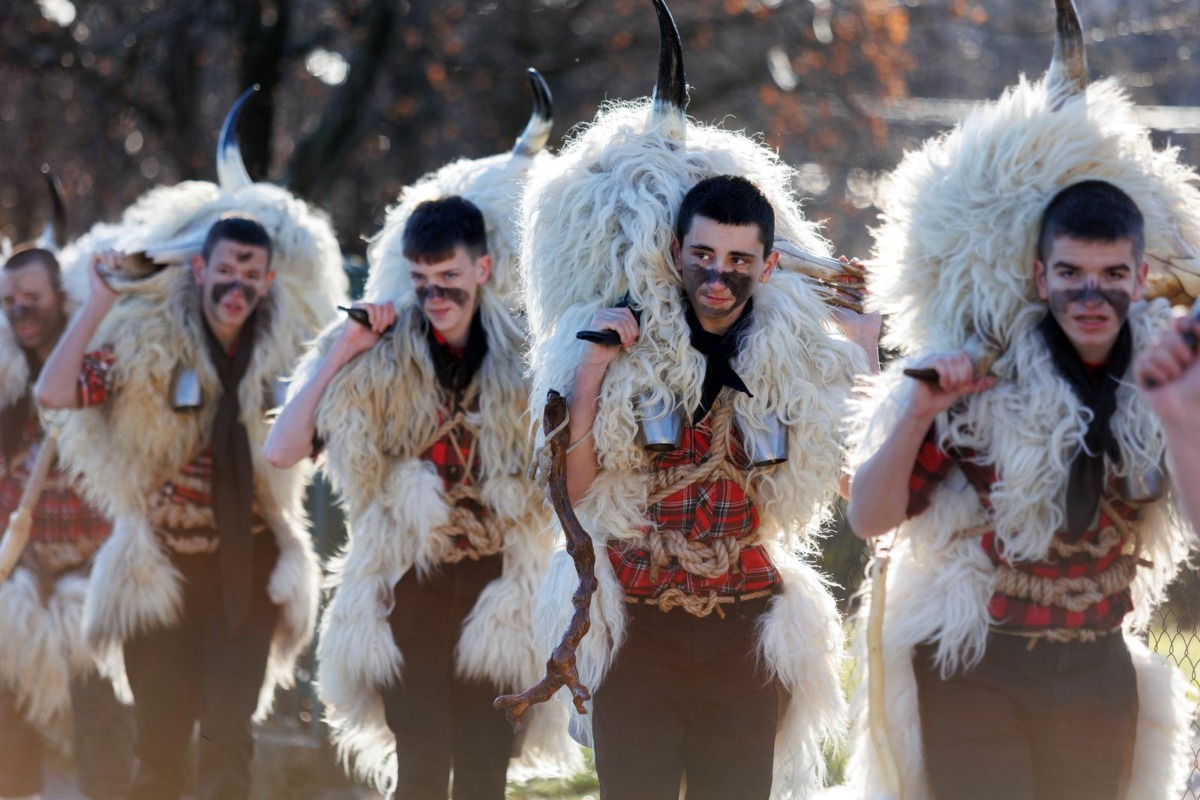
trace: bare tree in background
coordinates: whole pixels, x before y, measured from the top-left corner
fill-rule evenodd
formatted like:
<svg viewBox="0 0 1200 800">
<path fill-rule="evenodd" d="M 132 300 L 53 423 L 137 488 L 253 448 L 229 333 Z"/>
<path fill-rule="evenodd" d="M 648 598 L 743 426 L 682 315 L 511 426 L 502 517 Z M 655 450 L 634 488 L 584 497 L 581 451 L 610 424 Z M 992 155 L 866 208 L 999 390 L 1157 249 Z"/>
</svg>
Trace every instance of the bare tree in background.
<svg viewBox="0 0 1200 800">
<path fill-rule="evenodd" d="M 36 169 L 45 160 L 63 176 L 77 225 L 111 217 L 153 184 L 212 178 L 212 151 L 221 117 L 235 95 L 252 82 L 265 90 L 247 107 L 242 129 L 243 149 L 253 176 L 279 181 L 331 212 L 348 253 L 362 253 L 362 236 L 375 231 L 384 209 L 405 183 L 451 157 L 483 155 L 509 147 L 529 111 L 522 71 L 529 65 L 542 70 L 555 94 L 557 133 L 589 119 L 604 99 L 642 96 L 651 87 L 658 37 L 648 0 L 10 0 L 0 5 L 0 147 L 9 156 L 0 163 L 0 234 L 24 239 L 38 226 L 46 205 Z M 801 171 L 798 189 L 841 252 L 868 255 L 874 177 L 896 164 L 904 151 L 951 121 L 945 117 L 880 113 L 905 97 L 985 98 L 994 96 L 1021 71 L 1040 72 L 1051 30 L 1052 4 L 1033 0 L 689 0 L 673 5 L 684 38 L 694 117 L 760 133 Z M 1188 50 L 1199 12 L 1173 0 L 1086 0 L 1093 74 L 1123 73 L 1142 103 L 1193 103 L 1198 69 Z"/>
</svg>

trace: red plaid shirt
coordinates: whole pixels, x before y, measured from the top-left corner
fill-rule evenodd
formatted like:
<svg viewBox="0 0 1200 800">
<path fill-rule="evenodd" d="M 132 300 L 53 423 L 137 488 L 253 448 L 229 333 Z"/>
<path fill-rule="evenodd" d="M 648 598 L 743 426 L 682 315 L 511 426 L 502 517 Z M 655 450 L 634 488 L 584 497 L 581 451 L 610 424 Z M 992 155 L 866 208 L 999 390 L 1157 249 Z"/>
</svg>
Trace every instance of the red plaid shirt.
<svg viewBox="0 0 1200 800">
<path fill-rule="evenodd" d="M 673 558 L 668 566 L 659 570 L 657 583 L 651 579 L 651 556 L 648 550 L 626 541 L 612 541 L 608 547 L 608 555 L 616 575 L 627 595 L 645 597 L 655 596 L 672 586 L 690 594 L 738 595 L 770 588 L 781 581 L 764 548 L 756 545 L 741 549 L 738 569 L 714 580 L 688 572 Z M 649 514 L 656 529 L 681 531 L 689 541 L 711 541 L 721 537 L 744 538 L 759 529 L 759 517 L 751 501 L 738 483 L 725 477 L 712 481 L 695 483 L 672 494 L 650 507 Z M 711 441 L 710 414 L 696 426 L 685 425 L 681 447 L 673 451 L 652 454 L 651 463 L 656 470 L 666 470 L 680 465 L 700 463 L 707 458 Z M 733 462 L 740 465 L 746 464 L 740 436 L 735 427 Z"/>
<path fill-rule="evenodd" d="M 1025 632 L 1053 629 L 1073 628 L 1108 631 L 1118 628 L 1123 618 L 1132 608 L 1131 592 L 1127 589 L 1103 598 L 1078 613 L 1056 605 L 1042 605 L 1027 599 L 996 593 L 989 602 L 989 613 L 995 626 L 1002 629 Z M 977 464 L 973 453 L 948 454 L 938 447 L 932 427 L 919 451 L 909 483 L 910 493 L 907 513 L 910 518 L 923 513 L 930 505 L 932 495 L 956 464 L 978 493 L 985 507 L 990 509 L 990 488 L 997 478 L 994 467 Z M 1005 559 L 994 532 L 987 532 L 981 539 L 981 546 L 993 564 L 998 566 L 1003 563 L 1020 572 L 1053 580 L 1071 577 L 1091 577 L 1107 570 L 1120 554 L 1121 548 L 1117 545 L 1098 558 L 1082 551 L 1065 557 L 1052 550 L 1047 558 L 1039 561 L 1010 563 Z M 1098 542 L 1101 532 L 1112 525 L 1112 519 L 1102 509 L 1097 524 L 1073 540 L 1062 530 L 1056 536 L 1065 543 Z M 1114 500 L 1111 505 L 1123 521 L 1136 521 L 1139 513 L 1136 506 Z"/>
<path fill-rule="evenodd" d="M 207 447 L 171 479 L 163 483 L 151 499 L 150 518 L 160 537 L 170 548 L 181 554 L 212 553 L 220 547 L 212 510 L 211 488 L 213 464 L 212 449 Z M 85 356 L 79 383 L 79 407 L 95 407 L 109 402 L 112 389 L 112 368 L 116 358 L 111 347 L 104 347 Z M 267 529 L 255 501 L 253 510 L 252 531 L 257 534 Z"/>
<path fill-rule="evenodd" d="M 421 458 L 433 464 L 447 492 L 464 481 L 478 486 L 482 476 L 481 463 L 475 448 L 475 435 L 462 424 L 441 438 L 421 454 Z M 434 337 L 445 353 L 452 359 L 461 360 L 464 356 L 464 348 L 452 347 L 438 331 L 433 329 Z M 469 499 L 458 500 L 457 505 L 469 509 L 481 522 L 487 514 L 485 507 Z M 468 549 L 470 544 L 466 536 L 456 536 L 456 545 L 462 549 Z M 450 412 L 444 408 L 439 411 L 438 425 L 444 424 Z M 476 403 L 465 411 L 472 413 L 478 411 Z"/>
<path fill-rule="evenodd" d="M 85 502 L 74 490 L 69 480 L 55 465 L 49 473 L 34 510 L 28 551 L 37 561 L 39 567 L 53 576 L 78 568 L 88 561 L 110 533 L 111 525 L 98 510 Z M 12 463 L 6 463 L 3 448 L 0 448 L 0 525 L 6 525 L 11 514 L 18 506 L 45 434 L 36 418 L 32 415 L 24 427 L 21 445 L 16 450 Z"/>
</svg>

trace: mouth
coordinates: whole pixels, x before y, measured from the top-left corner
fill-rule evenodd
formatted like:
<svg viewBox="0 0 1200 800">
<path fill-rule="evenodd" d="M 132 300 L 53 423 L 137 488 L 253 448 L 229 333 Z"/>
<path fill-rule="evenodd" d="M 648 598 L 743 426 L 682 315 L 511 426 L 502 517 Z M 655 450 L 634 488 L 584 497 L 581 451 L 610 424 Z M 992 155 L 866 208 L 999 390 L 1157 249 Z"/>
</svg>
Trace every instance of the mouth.
<svg viewBox="0 0 1200 800">
<path fill-rule="evenodd" d="M 26 340 L 36 338 L 40 330 L 40 326 L 35 322 L 19 322 L 14 327 L 14 331 L 19 338 Z"/>
<path fill-rule="evenodd" d="M 727 305 L 732 302 L 732 298 L 727 296 L 716 295 L 701 291 L 703 292 L 698 293 L 698 298 L 706 305 L 714 307 L 719 307 Z"/>
<path fill-rule="evenodd" d="M 247 306 L 243 303 L 235 302 L 229 302 L 221 304 L 227 314 L 235 317 L 239 317 L 245 314 L 247 310 Z"/>
<path fill-rule="evenodd" d="M 1109 324 L 1109 320 L 1106 315 L 1098 314 L 1078 314 L 1071 317 L 1077 327 L 1085 331 L 1098 331 L 1107 328 Z"/>
</svg>

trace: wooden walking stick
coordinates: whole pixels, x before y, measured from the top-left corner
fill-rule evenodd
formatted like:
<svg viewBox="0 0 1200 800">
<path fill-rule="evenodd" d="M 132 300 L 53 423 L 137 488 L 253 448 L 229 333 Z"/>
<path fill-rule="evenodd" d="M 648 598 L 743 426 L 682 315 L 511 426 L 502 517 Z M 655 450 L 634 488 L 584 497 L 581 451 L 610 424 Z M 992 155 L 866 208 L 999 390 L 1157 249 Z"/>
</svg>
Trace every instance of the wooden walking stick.
<svg viewBox="0 0 1200 800">
<path fill-rule="evenodd" d="M 50 469 L 56 458 L 56 446 L 57 432 L 51 432 L 44 439 L 18 506 L 10 515 L 7 529 L 0 541 L 0 584 L 6 581 L 16 566 L 25 549 L 30 537 L 33 512 L 40 496 Z"/>
<path fill-rule="evenodd" d="M 886 580 L 890 550 L 880 548 L 874 555 L 871 572 L 871 593 L 867 625 L 868 675 L 868 727 L 872 743 L 882 768 L 885 783 L 897 800 L 903 800 L 903 787 L 891 742 L 887 719 L 883 646 L 883 628 L 886 599 Z"/>
<path fill-rule="evenodd" d="M 580 680 L 576 660 L 578 645 L 590 627 L 590 602 L 597 585 L 595 574 L 595 553 L 591 538 L 577 519 L 567 494 L 565 457 L 569 434 L 567 423 L 567 406 L 565 398 L 555 391 L 550 390 L 544 412 L 543 424 L 549 456 L 547 473 L 550 501 L 565 531 L 567 552 L 572 556 L 580 580 L 572 599 L 574 610 L 568 628 L 546 664 L 546 676 L 534 686 L 519 694 L 499 696 L 494 703 L 495 709 L 504 711 L 515 732 L 520 733 L 524 728 L 523 716 L 531 706 L 548 701 L 561 687 L 566 686 L 572 695 L 576 710 L 585 715 L 584 702 L 590 699 L 590 693 Z"/>
</svg>

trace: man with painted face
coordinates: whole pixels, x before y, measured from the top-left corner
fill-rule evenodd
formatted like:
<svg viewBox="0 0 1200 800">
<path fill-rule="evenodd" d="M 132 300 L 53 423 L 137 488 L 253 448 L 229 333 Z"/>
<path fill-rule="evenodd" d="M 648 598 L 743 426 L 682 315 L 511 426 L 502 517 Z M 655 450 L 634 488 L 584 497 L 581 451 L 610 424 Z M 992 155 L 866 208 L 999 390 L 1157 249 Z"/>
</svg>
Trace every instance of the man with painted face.
<svg viewBox="0 0 1200 800">
<path fill-rule="evenodd" d="M 968 352 L 935 353 L 912 364 L 936 372 L 936 381 L 909 381 L 898 396 L 899 417 L 887 437 L 854 473 L 848 519 L 859 536 L 873 537 L 949 503 L 941 487 L 977 496 L 985 509 L 1025 495 L 1035 509 L 1036 491 L 1020 489 L 1039 461 L 1055 466 L 1059 457 L 1054 439 L 1037 440 L 1041 410 L 1064 381 L 1079 412 L 1078 445 L 1063 465 L 1065 482 L 1056 504 L 1061 525 L 1042 549 L 1017 537 L 1000 539 L 996 517 L 956 535 L 955 547 L 977 547 L 975 568 L 996 576 L 987 584 L 989 625 L 985 648 L 962 669 L 945 670 L 937 636 L 915 647 L 913 658 L 926 772 L 932 797 L 1124 797 L 1130 781 L 1139 708 L 1139 682 L 1121 626 L 1133 607 L 1133 582 L 1139 568 L 1137 532 L 1159 497 L 1164 477 L 1155 464 L 1141 461 L 1144 431 L 1130 403 L 1137 396 L 1127 386 L 1136 337 L 1144 342 L 1154 323 L 1141 301 L 1147 276 L 1142 214 L 1129 196 L 1111 184 L 1090 179 L 1061 190 L 1044 211 L 1033 270 L 1037 295 L 1047 308 L 1028 341 L 1016 343 L 1030 380 L 1052 373 L 1041 397 L 1025 397 L 1029 413 L 1021 436 L 991 430 L 1004 417 L 983 405 L 999 390 L 996 377 L 980 377 Z M 979 445 L 946 446 L 947 430 Z M 1058 413 L 1055 424 L 1070 424 L 1070 414 Z"/>
<path fill-rule="evenodd" d="M 350 534 L 336 593 L 322 622 L 319 681 L 335 741 L 355 756 L 355 768 L 385 794 L 408 800 L 445 800 L 452 771 L 454 798 L 502 799 L 515 737 L 505 718 L 492 709 L 492 699 L 532 678 L 540 661 L 533 646 L 530 613 L 533 589 L 552 548 L 544 529 L 548 517 L 536 486 L 524 477 L 531 455 L 522 354 L 525 335 L 490 283 L 493 268 L 483 214 L 471 201 L 454 195 L 411 204 L 403 197 L 371 251 L 376 302 L 357 304 L 367 317 L 329 330 L 297 372 L 298 390 L 284 408 L 265 448 L 269 461 L 286 467 L 316 453 L 314 442 L 326 443 L 329 472 L 347 504 Z"/>
<path fill-rule="evenodd" d="M 242 402 L 260 402 L 264 388 L 244 389 L 263 379 L 254 356 L 269 340 L 270 313 L 260 308 L 273 283 L 271 239 L 258 220 L 227 214 L 211 227 L 200 252 L 191 259 L 191 286 L 181 273 L 172 303 L 176 313 L 171 324 L 188 333 L 191 348 L 177 369 L 173 401 L 179 426 L 199 422 L 195 438 L 180 426 L 176 441 L 197 443 L 194 450 L 171 456 L 181 466 L 145 500 L 164 568 L 182 576 L 180 612 L 170 624 L 146 628 L 122 642 L 124 665 L 135 700 L 139 766 L 130 798 L 159 800 L 182 797 L 185 755 L 198 719 L 202 745 L 197 798 L 242 798 L 248 796 L 254 744 L 249 724 L 258 704 L 280 608 L 267 591 L 280 551 L 266 523 Z M 167 398 L 126 396 L 128 375 L 111 345 L 88 351 L 101 326 L 120 297 L 107 283 L 107 276 L 121 274 L 123 255 L 102 251 L 92 256 L 89 296 L 49 359 L 36 389 L 39 402 L 53 408 L 89 408 L 133 402 L 161 402 Z M 93 586 L 92 592 L 101 597 L 138 592 L 140 587 Z M 147 342 L 145 346 L 173 347 L 173 342 Z M 180 389 L 190 383 L 197 389 L 192 397 Z M 144 433 L 149 440 L 158 434 L 149 425 Z M 143 301 L 147 313 L 161 313 Z"/>
<path fill-rule="evenodd" d="M 124 799 L 132 774 L 132 717 L 115 696 L 111 685 L 97 674 L 86 657 L 80 615 L 91 558 L 112 530 L 102 513 L 80 497 L 71 479 L 55 465 L 36 500 L 30 539 L 14 574 L 0 587 L 0 641 L 6 642 L 0 662 L 0 798 L 36 797 L 43 789 L 43 735 L 38 727 L 74 718 L 73 747 L 81 788 L 87 797 L 108 800 Z M 31 387 L 67 324 L 66 299 L 59 262 L 50 250 L 30 248 L 17 251 L 0 269 L 0 302 L 7 325 L 0 324 L 0 358 L 11 361 L 0 369 L 0 520 L 6 521 L 19 504 L 45 435 L 31 397 Z"/>
<path fill-rule="evenodd" d="M 636 516 L 649 521 L 644 529 L 621 530 L 630 523 L 615 513 L 592 536 L 599 536 L 597 577 L 613 575 L 628 622 L 623 644 L 594 693 L 592 720 L 597 772 L 605 798 L 676 798 L 685 774 L 688 798 L 765 798 L 772 795 L 777 732 L 790 737 L 780 673 L 796 666 L 785 646 L 777 650 L 778 625 L 818 625 L 813 607 L 824 605 L 819 584 L 809 584 L 802 564 L 775 540 L 777 494 L 820 487 L 838 452 L 830 437 L 831 460 L 802 479 L 786 433 L 779 433 L 768 457 L 746 438 L 746 419 L 771 424 L 770 414 L 748 405 L 756 396 L 782 402 L 829 380 L 813 393 L 814 405 L 774 424 L 811 445 L 837 429 L 830 424 L 860 353 L 822 328 L 824 314 L 787 275 L 772 282 L 780 257 L 775 250 L 775 212 L 765 195 L 745 177 L 722 175 L 701 180 L 682 197 L 670 259 L 684 291 L 669 309 L 685 318 L 690 347 L 701 358 L 694 403 L 680 409 L 681 439 L 646 453 L 643 468 L 633 467 L 625 450 L 600 462 L 601 440 L 612 448 L 602 417 L 628 388 L 626 366 L 644 335 L 641 322 L 629 308 L 600 309 L 590 327 L 617 332 L 621 346 L 589 344 L 579 362 L 570 399 L 570 446 L 566 462 L 568 492 L 574 503 L 589 502 L 589 495 L 648 476 L 649 487 Z M 763 349 L 785 328 L 809 349 L 804 355 L 786 345 L 778 359 Z M 873 353 L 878 319 L 856 326 L 867 332 L 862 346 Z M 819 351 L 832 371 L 820 380 L 808 356 Z"/>
</svg>

